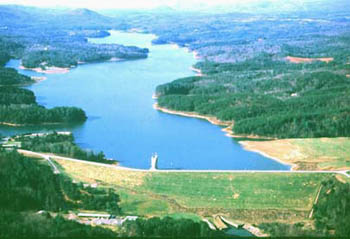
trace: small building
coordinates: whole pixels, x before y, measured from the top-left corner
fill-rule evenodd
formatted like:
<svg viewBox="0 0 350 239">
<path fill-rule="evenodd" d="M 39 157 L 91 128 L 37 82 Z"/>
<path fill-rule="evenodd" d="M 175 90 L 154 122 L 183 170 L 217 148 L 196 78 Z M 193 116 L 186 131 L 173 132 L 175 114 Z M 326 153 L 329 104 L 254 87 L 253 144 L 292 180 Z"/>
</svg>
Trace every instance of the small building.
<svg viewBox="0 0 350 239">
<path fill-rule="evenodd" d="M 95 214 L 83 213 L 79 213 L 78 216 L 83 217 L 96 217 L 92 219 L 85 219 L 78 222 L 89 225 L 107 225 L 118 226 L 122 226 L 125 221 L 134 221 L 139 217 L 135 216 L 127 216 L 123 218 L 119 217 L 117 218 L 114 216 L 109 216 L 109 214 Z"/>
<path fill-rule="evenodd" d="M 124 219 L 124 221 L 128 221 L 126 220 L 130 221 L 134 221 L 139 217 L 137 216 L 126 216 Z"/>
<path fill-rule="evenodd" d="M 96 225 L 114 225 L 121 226 L 123 222 L 123 220 L 121 219 L 109 219 L 101 218 L 98 218 L 94 219 L 90 222 Z"/>
<path fill-rule="evenodd" d="M 109 214 L 101 214 L 85 213 L 78 213 L 78 216 L 81 217 L 89 217 L 104 218 L 109 218 L 112 216 Z"/>
</svg>

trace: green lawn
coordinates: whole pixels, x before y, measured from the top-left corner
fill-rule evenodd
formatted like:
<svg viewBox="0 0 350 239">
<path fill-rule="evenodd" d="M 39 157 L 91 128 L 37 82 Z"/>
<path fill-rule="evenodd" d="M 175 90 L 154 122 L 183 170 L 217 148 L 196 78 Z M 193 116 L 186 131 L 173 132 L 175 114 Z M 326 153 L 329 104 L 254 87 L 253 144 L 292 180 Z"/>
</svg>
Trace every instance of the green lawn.
<svg viewBox="0 0 350 239">
<path fill-rule="evenodd" d="M 238 220 L 255 223 L 272 220 L 288 221 L 305 219 L 309 213 L 321 182 L 327 177 L 332 177 L 326 174 L 286 174 L 280 173 L 276 174 L 266 173 L 174 173 L 152 172 L 137 172 L 114 169 L 67 161 L 57 160 L 62 170 L 76 180 L 90 183 L 95 182 L 101 187 L 112 187 L 117 191 L 121 199 L 120 205 L 124 213 L 128 215 L 157 216 L 173 215 L 186 218 L 190 215 L 197 215 L 201 217 L 209 217 L 220 214 Z"/>
<path fill-rule="evenodd" d="M 332 168 L 342 169 L 343 168 L 350 168 L 350 138 L 316 138 L 314 139 L 307 139 L 303 140 L 303 139 L 294 140 L 293 144 L 301 148 L 302 153 L 307 156 L 310 161 L 315 160 L 321 161 L 318 166 L 325 169 Z"/>
<path fill-rule="evenodd" d="M 153 173 L 147 175 L 144 180 L 144 184 L 140 186 L 140 190 L 148 191 L 160 195 L 176 200 L 180 204 L 192 208 L 208 208 L 241 209 L 281 209 L 308 210 L 311 208 L 314 197 L 320 182 L 324 179 L 325 175 L 279 174 L 255 173 L 194 173 Z"/>
</svg>

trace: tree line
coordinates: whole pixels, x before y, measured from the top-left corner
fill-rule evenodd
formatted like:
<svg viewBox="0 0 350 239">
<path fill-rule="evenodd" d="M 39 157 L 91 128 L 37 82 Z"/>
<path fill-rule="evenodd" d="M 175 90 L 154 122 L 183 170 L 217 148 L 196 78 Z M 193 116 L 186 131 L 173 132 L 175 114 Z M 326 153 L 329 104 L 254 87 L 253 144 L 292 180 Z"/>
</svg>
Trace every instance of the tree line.
<svg viewBox="0 0 350 239">
<path fill-rule="evenodd" d="M 73 158 L 77 158 L 82 160 L 98 162 L 112 164 L 117 162 L 112 160 L 107 160 L 103 152 L 95 153 L 91 151 L 84 150 L 74 143 L 74 137 L 72 134 L 68 135 L 62 134 L 58 134 L 55 132 L 46 135 L 38 136 L 26 136 L 24 135 L 15 137 L 15 140 L 21 142 L 21 148 L 33 151 L 40 152 L 45 152 L 57 154 Z"/>
<path fill-rule="evenodd" d="M 217 231 L 212 231 L 205 222 L 196 222 L 192 220 L 188 219 L 174 219 L 170 217 L 158 218 L 160 217 L 154 217 L 149 219 L 142 219 L 140 218 L 135 221 L 128 221 L 123 224 L 121 235 L 125 237 L 136 237 L 147 238 L 151 237 L 170 238 L 199 238 L 208 237 L 219 238 L 224 237 L 224 233 Z"/>
</svg>

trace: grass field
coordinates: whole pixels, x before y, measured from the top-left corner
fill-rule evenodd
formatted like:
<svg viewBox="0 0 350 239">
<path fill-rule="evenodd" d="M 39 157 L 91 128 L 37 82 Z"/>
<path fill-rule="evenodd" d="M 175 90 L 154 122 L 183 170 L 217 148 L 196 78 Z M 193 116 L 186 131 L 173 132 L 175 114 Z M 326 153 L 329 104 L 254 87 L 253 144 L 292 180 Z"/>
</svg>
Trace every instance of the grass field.
<svg viewBox="0 0 350 239">
<path fill-rule="evenodd" d="M 327 177 L 332 177 L 326 174 L 295 174 L 241 173 L 176 173 L 154 172 L 136 172 L 103 167 L 68 161 L 56 160 L 66 174 L 79 181 L 98 183 L 100 187 L 111 187 L 116 189 L 121 198 L 121 207 L 124 213 L 129 215 L 158 216 L 172 215 L 176 217 L 212 217 L 216 215 L 224 215 L 228 218 L 253 223 L 276 221 L 305 220 L 309 213 L 321 182 Z"/>
<path fill-rule="evenodd" d="M 243 146 L 247 149 L 261 152 L 273 158 L 276 158 L 288 163 L 295 164 L 297 169 L 303 169 L 314 170 L 318 169 L 323 170 L 331 170 L 350 169 L 350 138 L 314 138 L 310 139 L 288 139 L 268 141 L 242 141 Z"/>
</svg>

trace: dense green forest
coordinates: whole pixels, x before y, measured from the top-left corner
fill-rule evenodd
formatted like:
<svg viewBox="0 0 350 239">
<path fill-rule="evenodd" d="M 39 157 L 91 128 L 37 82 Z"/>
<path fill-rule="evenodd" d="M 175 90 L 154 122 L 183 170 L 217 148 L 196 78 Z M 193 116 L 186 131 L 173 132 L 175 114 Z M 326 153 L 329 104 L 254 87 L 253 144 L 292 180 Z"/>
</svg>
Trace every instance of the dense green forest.
<svg viewBox="0 0 350 239">
<path fill-rule="evenodd" d="M 319 230 L 326 231 L 327 234 L 339 236 L 346 236 L 350 235 L 350 184 L 341 182 L 340 182 L 334 178 L 329 180 L 322 183 L 323 186 L 320 195 L 319 200 L 317 204 L 314 208 L 315 209 L 314 216 L 316 227 Z"/>
<path fill-rule="evenodd" d="M 18 124 L 30 124 L 53 123 L 59 123 L 80 122 L 84 122 L 87 118 L 83 110 L 75 107 L 57 107 L 50 109 L 46 109 L 45 107 L 36 105 L 0 105 L 0 121 L 3 122 Z"/>
<path fill-rule="evenodd" d="M 196 112 L 200 114 L 214 116 L 223 121 L 234 121 L 233 132 L 238 134 L 267 136 L 281 138 L 322 137 L 337 137 L 350 135 L 350 79 L 343 73 L 350 68 L 346 63 L 322 63 L 318 62 L 303 64 L 296 64 L 283 61 L 273 61 L 269 55 L 261 55 L 241 63 L 224 63 L 202 62 L 196 65 L 205 75 L 201 77 L 190 77 L 174 81 L 157 87 L 158 103 L 161 107 L 182 111 Z"/>
<path fill-rule="evenodd" d="M 27 105 L 36 104 L 36 98 L 33 92 L 29 90 L 15 87 L 8 86 L 10 87 L 0 87 L 0 105 L 11 105 L 13 104 L 18 105 L 22 104 Z"/>
<path fill-rule="evenodd" d="M 39 136 L 32 136 L 28 135 L 16 136 L 13 140 L 21 142 L 21 148 L 37 152 L 47 152 L 61 155 L 69 157 L 76 158 L 83 160 L 99 162 L 112 164 L 116 162 L 112 160 L 107 160 L 103 152 L 95 153 L 93 151 L 89 151 L 83 150 L 78 146 L 74 142 L 74 137 L 72 134 L 68 135 L 64 134 L 59 134 L 55 132 L 50 134 Z"/>
<path fill-rule="evenodd" d="M 113 190 L 109 190 L 94 188 L 84 188 L 82 183 L 72 183 L 72 180 L 63 174 L 53 174 L 52 169 L 45 163 L 41 160 L 24 157 L 15 152 L 6 152 L 1 150 L 0 154 L 1 172 L 2 192 L 1 205 L 7 205 L 4 209 L 15 211 L 41 210 L 54 211 L 65 211 L 73 209 L 101 210 L 109 212 L 119 216 L 121 210 L 118 205 L 119 197 Z"/>
<path fill-rule="evenodd" d="M 18 74 L 16 70 L 11 68 L 5 68 L 1 67 L 0 70 L 0 86 L 13 85 L 22 85 L 27 84 L 34 83 L 34 82 L 30 77 L 19 74 Z"/>
<path fill-rule="evenodd" d="M 57 175 L 53 174 L 52 169 L 46 164 L 39 160 L 22 156 L 15 152 L 7 152 L 0 149 L 0 181 L 2 185 L 0 189 L 0 237 L 64 237 L 84 236 L 87 237 L 95 236 L 100 237 L 110 237 L 116 235 L 111 231 L 103 228 L 86 226 L 73 221 L 68 221 L 58 214 L 58 216 L 50 216 L 51 213 L 41 214 L 35 213 L 40 210 L 44 210 L 50 212 L 63 212 L 74 209 L 106 210 L 117 215 L 121 212 L 118 205 L 119 197 L 114 191 L 91 188 L 84 188 L 82 184 L 74 184 L 72 180 L 61 174 Z"/>
<path fill-rule="evenodd" d="M 159 237 L 164 238 L 198 238 L 202 237 L 209 238 L 207 237 L 219 238 L 224 237 L 223 233 L 218 231 L 213 231 L 209 229 L 208 225 L 204 222 L 195 222 L 189 219 L 174 219 L 170 217 L 158 218 L 159 217 L 154 217 L 148 220 L 142 219 L 138 219 L 135 221 L 127 221 L 123 226 L 122 230 L 121 235 L 125 237 L 151 237 L 155 238 Z M 228 236 L 225 237 L 228 238 Z"/>
</svg>

